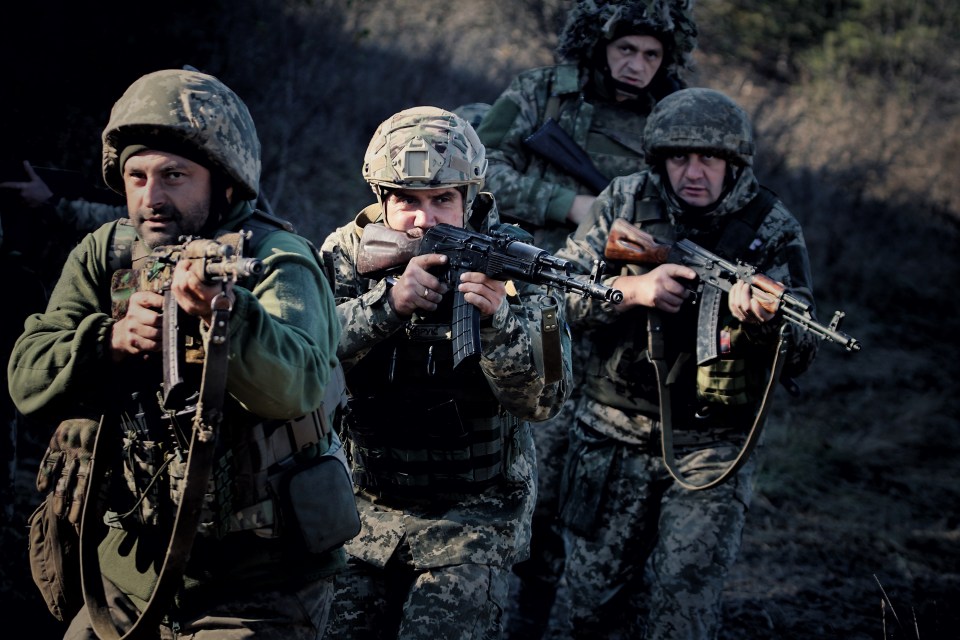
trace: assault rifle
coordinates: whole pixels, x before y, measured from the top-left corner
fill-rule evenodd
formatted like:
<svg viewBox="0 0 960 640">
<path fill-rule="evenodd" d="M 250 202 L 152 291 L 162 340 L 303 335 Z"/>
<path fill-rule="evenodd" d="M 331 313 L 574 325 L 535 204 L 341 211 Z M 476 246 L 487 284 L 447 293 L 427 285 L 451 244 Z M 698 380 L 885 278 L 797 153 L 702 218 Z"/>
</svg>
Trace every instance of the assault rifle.
<svg viewBox="0 0 960 640">
<path fill-rule="evenodd" d="M 727 291 L 738 281 L 748 282 L 759 293 L 757 297 L 762 307 L 771 312 L 779 312 L 785 320 L 815 335 L 819 338 L 842 345 L 847 351 L 856 352 L 862 348 L 858 340 L 839 330 L 840 324 L 846 313 L 837 310 L 828 326 L 814 320 L 809 304 L 787 293 L 784 285 L 757 271 L 753 266 L 739 262 L 734 264 L 685 239 L 672 243 L 659 243 L 656 238 L 619 217 L 612 224 L 604 254 L 607 259 L 637 264 L 657 264 L 669 263 L 687 266 L 694 270 L 702 283 Z"/>
<path fill-rule="evenodd" d="M 549 118 L 538 130 L 522 141 L 527 147 L 588 187 L 596 196 L 608 185 L 609 181 L 596 167 L 588 155 L 553 118 Z"/>
<path fill-rule="evenodd" d="M 422 237 L 413 237 L 404 232 L 391 229 L 382 224 L 371 224 L 364 227 L 357 263 L 357 272 L 368 277 L 382 277 L 401 270 L 412 257 L 433 253 L 447 256 L 448 261 L 440 278 L 454 288 L 454 310 L 453 327 L 454 367 L 480 350 L 479 310 L 464 300 L 464 294 L 456 289 L 460 274 L 466 272 L 480 272 L 494 279 L 503 281 L 514 279 L 531 283 L 558 287 L 566 291 L 576 291 L 585 296 L 618 304 L 623 298 L 622 292 L 598 283 L 603 268 L 600 262 L 590 282 L 578 279 L 571 275 L 572 263 L 554 256 L 542 249 L 522 242 L 507 232 L 496 232 L 486 235 L 447 224 L 439 224 L 427 230 Z"/>
<path fill-rule="evenodd" d="M 193 272 L 206 284 L 234 282 L 243 277 L 261 274 L 264 268 L 261 260 L 239 256 L 245 236 L 241 233 L 239 251 L 229 244 L 210 239 L 202 239 L 186 236 L 180 238 L 181 244 L 161 246 L 154 249 L 148 257 L 145 266 L 139 270 L 140 290 L 151 290 L 163 295 L 164 299 L 162 310 L 162 345 L 163 371 L 162 400 L 165 407 L 180 408 L 185 401 L 185 387 L 182 372 L 185 361 L 186 346 L 184 337 L 179 330 L 179 306 L 170 289 L 174 267 L 180 260 L 190 260 Z"/>
</svg>

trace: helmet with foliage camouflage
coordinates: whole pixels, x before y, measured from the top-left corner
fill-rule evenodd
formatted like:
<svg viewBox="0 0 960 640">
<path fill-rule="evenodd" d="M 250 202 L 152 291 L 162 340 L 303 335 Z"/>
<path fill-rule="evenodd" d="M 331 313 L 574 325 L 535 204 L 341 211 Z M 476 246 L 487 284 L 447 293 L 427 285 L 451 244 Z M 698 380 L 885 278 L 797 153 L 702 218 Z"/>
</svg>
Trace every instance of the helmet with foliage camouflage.
<svg viewBox="0 0 960 640">
<path fill-rule="evenodd" d="M 121 160 L 122 151 L 132 145 L 139 145 L 180 155 L 204 164 L 209 169 L 222 171 L 233 183 L 240 199 L 256 199 L 258 191 L 261 167 L 260 144 L 252 118 L 244 102 L 217 78 L 194 70 L 169 69 L 146 74 L 134 82 L 114 105 L 107 125 L 102 135 L 103 147 L 102 169 L 106 184 L 119 193 L 124 193 Z"/>
<path fill-rule="evenodd" d="M 680 150 L 710 152 L 741 166 L 751 166 L 755 148 L 751 122 L 745 110 L 721 92 L 705 88 L 688 88 L 676 92 L 662 99 L 654 108 L 647 120 L 644 133 L 644 146 L 648 164 L 653 164 L 672 152 Z"/>
<path fill-rule="evenodd" d="M 652 35 L 660 40 L 664 48 L 664 65 L 668 70 L 675 71 L 691 67 L 691 55 L 696 46 L 698 30 L 692 16 L 693 0 L 579 0 L 569 13 L 564 27 L 559 37 L 556 51 L 560 58 L 567 61 L 584 63 L 592 60 L 598 45 L 605 44 L 625 35 L 637 34 Z"/>
<path fill-rule="evenodd" d="M 363 164 L 363 176 L 380 199 L 384 189 L 434 189 L 442 187 L 466 187 L 465 206 L 468 211 L 482 186 L 487 166 L 484 147 L 470 124 L 454 113 L 433 106 L 419 106 L 402 111 L 390 117 L 379 126 L 368 145 Z"/>
</svg>

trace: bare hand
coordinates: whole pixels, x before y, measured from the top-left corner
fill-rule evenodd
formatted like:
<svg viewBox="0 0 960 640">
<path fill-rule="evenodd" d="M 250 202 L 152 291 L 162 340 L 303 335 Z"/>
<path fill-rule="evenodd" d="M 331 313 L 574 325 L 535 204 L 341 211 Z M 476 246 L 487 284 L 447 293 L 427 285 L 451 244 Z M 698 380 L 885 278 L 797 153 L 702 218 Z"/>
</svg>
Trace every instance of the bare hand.
<svg viewBox="0 0 960 640">
<path fill-rule="evenodd" d="M 765 323 L 775 317 L 778 304 L 776 299 L 761 291 L 755 289 L 746 282 L 738 281 L 732 285 L 728 295 L 728 305 L 733 316 L 742 322 L 748 324 Z"/>
<path fill-rule="evenodd" d="M 439 254 L 427 254 L 412 258 L 408 263 L 402 275 L 396 279 L 395 283 L 388 292 L 388 302 L 397 314 L 401 317 L 409 317 L 418 310 L 435 311 L 443 295 L 449 290 L 448 286 L 427 270 L 447 263 L 447 257 Z"/>
<path fill-rule="evenodd" d="M 618 312 L 639 306 L 654 308 L 671 313 L 676 313 L 690 294 L 689 285 L 697 276 L 695 271 L 685 266 L 667 263 L 659 266 L 646 274 L 634 276 L 621 276 L 615 280 L 614 286 L 624 293 L 624 301 L 615 307 Z"/>
<path fill-rule="evenodd" d="M 458 290 L 464 293 L 464 300 L 478 308 L 482 317 L 487 317 L 493 315 L 502 303 L 506 296 L 506 290 L 505 283 L 491 278 L 480 272 L 466 272 L 461 275 Z"/>
<path fill-rule="evenodd" d="M 222 293 L 228 296 L 232 306 L 234 297 L 232 290 L 233 283 L 228 281 L 225 288 L 222 282 L 207 283 L 196 273 L 201 261 L 180 260 L 175 267 L 171 284 L 171 290 L 178 304 L 188 315 L 200 317 L 209 325 L 212 319 L 213 307 L 213 301 L 216 296 Z"/>
<path fill-rule="evenodd" d="M 114 324 L 111 331 L 110 344 L 112 361 L 119 362 L 130 356 L 142 355 L 145 359 L 152 352 L 160 351 L 162 338 L 161 334 L 163 295 L 150 291 L 138 291 L 131 295 L 126 316 Z"/>
<path fill-rule="evenodd" d="M 46 204 L 53 198 L 54 194 L 47 184 L 42 180 L 34 170 L 29 161 L 24 161 L 23 165 L 29 179 L 26 181 L 8 181 L 0 183 L 0 188 L 7 188 L 19 190 L 19 194 L 28 207 L 33 208 L 37 208 Z"/>
</svg>

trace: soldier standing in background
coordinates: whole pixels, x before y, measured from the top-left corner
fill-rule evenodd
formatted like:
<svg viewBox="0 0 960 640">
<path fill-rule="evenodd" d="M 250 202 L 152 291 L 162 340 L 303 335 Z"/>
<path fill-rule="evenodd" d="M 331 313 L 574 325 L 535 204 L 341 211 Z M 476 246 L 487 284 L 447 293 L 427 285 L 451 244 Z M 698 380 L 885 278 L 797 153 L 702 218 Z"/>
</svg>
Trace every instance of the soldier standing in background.
<svg viewBox="0 0 960 640">
<path fill-rule="evenodd" d="M 569 339 L 564 337 L 555 354 L 563 369 L 559 382 L 546 383 L 537 352 L 545 350 L 540 324 L 541 308 L 558 302 L 538 286 L 494 280 L 480 272 L 468 272 L 449 286 L 434 274 L 446 257 L 432 253 L 411 258 L 398 276 L 366 276 L 357 273 L 362 237 L 381 224 L 415 238 L 440 223 L 484 233 L 511 227 L 499 224 L 494 197 L 481 191 L 487 167 L 485 151 L 471 125 L 453 113 L 433 107 L 415 107 L 384 120 L 371 139 L 363 163 L 363 175 L 378 198 L 351 223 L 333 232 L 322 246 L 344 332 L 339 349 L 351 395 L 345 442 L 353 467 L 363 531 L 348 545 L 348 570 L 339 577 L 329 635 L 334 638 L 475 639 L 500 637 L 511 566 L 527 555 L 536 490 L 536 463 L 529 421 L 541 421 L 555 415 L 563 405 L 570 380 Z M 457 287 L 480 312 L 480 357 L 453 366 L 452 287 Z"/>
<path fill-rule="evenodd" d="M 627 1 L 579 0 L 570 12 L 558 42 L 557 53 L 563 64 L 522 72 L 492 106 L 477 130 L 490 158 L 487 185 L 497 198 L 503 220 L 516 222 L 534 234 L 536 245 L 554 253 L 587 214 L 597 194 L 611 178 L 636 172 L 643 167 L 643 130 L 648 114 L 658 100 L 684 86 L 682 73 L 689 69 L 698 31 L 691 15 L 691 0 L 647 0 Z M 507 628 L 508 637 L 527 639 L 538 637 L 546 623 L 564 558 L 557 517 L 557 489 L 580 384 L 576 384 L 563 412 L 534 432 L 539 464 L 539 496 L 534 518 L 530 560 L 516 566 L 519 589 Z M 525 141 L 552 120 L 569 136 L 568 144 L 578 145 L 596 170 L 600 185 L 589 185 L 586 178 L 555 162 L 557 154 L 541 155 Z M 579 380 L 585 359 L 582 346 L 586 339 L 575 329 L 573 340 L 575 380 Z"/>
<path fill-rule="evenodd" d="M 733 464 L 766 396 L 783 319 L 763 307 L 744 281 L 708 304 L 710 291 L 691 296 L 697 272 L 680 264 L 645 265 L 610 263 L 613 274 L 603 281 L 624 291 L 624 301 L 616 306 L 567 295 L 568 322 L 591 327 L 590 353 L 561 487 L 560 507 L 567 557 L 549 634 L 551 638 L 643 637 L 649 640 L 714 639 L 720 627 L 720 603 L 724 582 L 737 556 L 752 490 L 755 455 L 737 471 Z M 691 87 L 664 98 L 652 111 L 643 134 L 648 170 L 614 179 L 559 255 L 586 269 L 603 256 L 613 222 L 621 217 L 663 241 L 687 239 L 731 261 L 742 260 L 788 288 L 791 295 L 814 307 L 809 260 L 800 224 L 773 193 L 759 185 L 752 169 L 755 150 L 751 123 L 745 111 L 721 92 Z M 794 376 L 808 368 L 818 348 L 814 335 L 786 326 L 793 348 L 788 350 L 782 375 Z M 675 448 L 675 461 L 664 459 L 669 435 Z M 660 403 L 669 397 L 669 412 Z"/>
</svg>

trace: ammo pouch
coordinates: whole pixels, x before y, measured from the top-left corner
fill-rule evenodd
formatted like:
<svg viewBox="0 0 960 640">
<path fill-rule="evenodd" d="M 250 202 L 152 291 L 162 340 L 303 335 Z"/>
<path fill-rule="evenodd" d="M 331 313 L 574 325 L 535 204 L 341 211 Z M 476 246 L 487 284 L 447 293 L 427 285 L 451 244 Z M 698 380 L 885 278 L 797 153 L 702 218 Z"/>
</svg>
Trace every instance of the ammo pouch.
<svg viewBox="0 0 960 640">
<path fill-rule="evenodd" d="M 79 535 L 74 525 L 56 515 L 53 506 L 54 493 L 50 491 L 29 519 L 28 556 L 33 580 L 52 615 L 61 622 L 69 622 L 83 604 L 80 578 Z"/>
<path fill-rule="evenodd" d="M 358 534 L 361 526 L 347 461 L 342 444 L 338 440 L 327 453 L 317 455 L 307 462 L 281 473 L 279 481 L 279 496 L 282 513 L 289 518 L 290 530 L 302 543 L 307 552 L 317 554 L 335 549 Z"/>
</svg>

